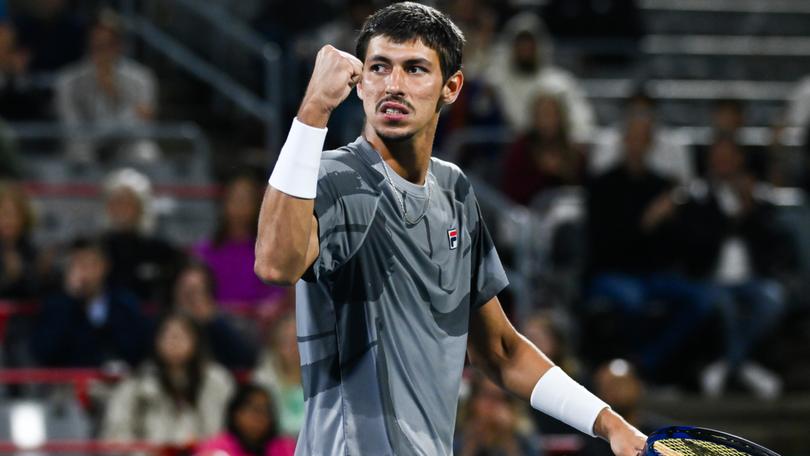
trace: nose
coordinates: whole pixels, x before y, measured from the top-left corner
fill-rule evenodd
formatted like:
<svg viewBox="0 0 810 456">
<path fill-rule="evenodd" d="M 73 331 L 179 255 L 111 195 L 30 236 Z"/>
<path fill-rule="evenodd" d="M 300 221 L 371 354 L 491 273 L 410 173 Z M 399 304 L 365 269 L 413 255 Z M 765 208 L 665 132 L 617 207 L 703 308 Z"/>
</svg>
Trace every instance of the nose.
<svg viewBox="0 0 810 456">
<path fill-rule="evenodd" d="M 402 95 L 403 76 L 403 72 L 402 68 L 398 67 L 394 67 L 392 71 L 389 74 L 386 80 L 386 95 Z"/>
</svg>

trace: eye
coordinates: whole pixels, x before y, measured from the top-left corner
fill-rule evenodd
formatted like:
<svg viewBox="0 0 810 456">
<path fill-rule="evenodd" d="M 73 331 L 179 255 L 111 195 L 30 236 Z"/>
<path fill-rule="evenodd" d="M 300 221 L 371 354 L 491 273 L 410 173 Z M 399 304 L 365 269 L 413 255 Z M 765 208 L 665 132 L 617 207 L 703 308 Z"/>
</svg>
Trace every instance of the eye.
<svg viewBox="0 0 810 456">
<path fill-rule="evenodd" d="M 369 69 L 371 72 L 376 73 L 381 72 L 385 70 L 385 66 L 384 65 L 379 63 L 375 63 L 370 65 Z"/>
<path fill-rule="evenodd" d="M 412 74 L 415 74 L 428 73 L 428 71 L 425 67 L 421 66 L 412 66 L 408 68 L 408 72 Z"/>
</svg>

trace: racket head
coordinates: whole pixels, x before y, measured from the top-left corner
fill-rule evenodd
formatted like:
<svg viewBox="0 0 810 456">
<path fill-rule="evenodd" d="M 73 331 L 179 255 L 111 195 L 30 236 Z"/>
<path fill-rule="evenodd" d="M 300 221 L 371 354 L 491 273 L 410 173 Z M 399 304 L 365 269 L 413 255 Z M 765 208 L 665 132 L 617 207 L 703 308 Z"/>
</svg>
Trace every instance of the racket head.
<svg viewBox="0 0 810 456">
<path fill-rule="evenodd" d="M 723 432 L 705 428 L 686 426 L 672 426 L 660 429 L 652 433 L 648 438 L 645 445 L 643 456 L 780 456 L 776 452 L 737 436 Z"/>
</svg>

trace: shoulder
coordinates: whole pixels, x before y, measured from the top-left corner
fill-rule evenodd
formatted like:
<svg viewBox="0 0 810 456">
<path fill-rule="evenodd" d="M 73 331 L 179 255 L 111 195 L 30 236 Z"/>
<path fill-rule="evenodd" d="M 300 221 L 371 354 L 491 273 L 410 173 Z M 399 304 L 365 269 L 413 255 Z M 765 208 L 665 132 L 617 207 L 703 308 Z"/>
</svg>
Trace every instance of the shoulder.
<svg viewBox="0 0 810 456">
<path fill-rule="evenodd" d="M 324 151 L 322 155 L 319 174 L 319 193 L 325 190 L 333 192 L 335 196 L 342 197 L 363 194 L 377 195 L 380 191 L 379 186 L 385 177 L 373 167 L 367 158 L 363 157 L 363 151 L 359 150 L 358 141 L 337 149 Z"/>
<path fill-rule="evenodd" d="M 219 364 L 212 362 L 207 362 L 204 368 L 204 377 L 207 387 L 230 390 L 233 385 L 233 379 L 229 371 Z"/>
<path fill-rule="evenodd" d="M 154 75 L 151 69 L 133 60 L 124 58 L 120 61 L 119 68 L 121 74 L 129 78 L 136 79 L 142 81 L 147 81 L 152 82 L 154 79 Z"/>
<path fill-rule="evenodd" d="M 469 195 L 472 188 L 470 180 L 462 170 L 454 163 L 433 157 L 431 159 L 431 172 L 441 188 L 448 190 L 452 190 L 455 194 L 455 199 L 462 202 L 466 200 Z"/>
</svg>

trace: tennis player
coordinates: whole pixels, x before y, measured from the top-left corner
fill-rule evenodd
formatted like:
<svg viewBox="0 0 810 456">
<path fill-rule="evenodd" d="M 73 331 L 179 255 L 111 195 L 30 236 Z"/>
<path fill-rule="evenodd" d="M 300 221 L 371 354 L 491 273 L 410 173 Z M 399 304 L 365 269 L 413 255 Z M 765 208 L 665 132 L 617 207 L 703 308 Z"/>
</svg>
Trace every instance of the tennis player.
<svg viewBox="0 0 810 456">
<path fill-rule="evenodd" d="M 562 371 L 511 326 L 496 296 L 508 283 L 468 179 L 455 165 L 430 157 L 440 110 L 458 98 L 464 79 L 461 69 L 463 35 L 447 16 L 429 6 L 407 2 L 393 4 L 370 15 L 359 34 L 355 56 L 327 45 L 319 51 L 308 88 L 271 176 L 260 214 L 255 270 L 266 282 L 297 285 L 297 324 L 306 412 L 296 455 L 451 456 L 458 394 L 465 356 L 500 385 L 544 412 L 588 434 L 607 439 L 616 455 L 633 456 L 643 449 L 645 437 Z M 367 118 L 360 138 L 337 150 L 322 152 L 329 115 L 356 87 Z"/>
</svg>

